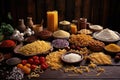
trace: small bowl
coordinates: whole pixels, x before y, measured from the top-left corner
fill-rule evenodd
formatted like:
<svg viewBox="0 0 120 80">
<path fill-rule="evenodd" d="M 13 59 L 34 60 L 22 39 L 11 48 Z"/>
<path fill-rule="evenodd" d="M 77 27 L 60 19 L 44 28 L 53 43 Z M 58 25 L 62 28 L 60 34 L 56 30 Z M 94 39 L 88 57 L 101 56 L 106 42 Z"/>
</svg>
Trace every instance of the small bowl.
<svg viewBox="0 0 120 80">
<path fill-rule="evenodd" d="M 24 42 L 27 43 L 31 43 L 37 40 L 36 36 L 31 36 L 26 38 L 25 38 Z"/>
<path fill-rule="evenodd" d="M 13 51 L 16 46 L 16 45 L 12 47 L 2 47 L 0 48 L 0 52 L 6 53 L 10 52 L 14 52 Z"/>
<path fill-rule="evenodd" d="M 14 42 L 14 45 L 6 47 L 6 45 L 9 45 L 9 43 L 6 42 L 6 44 L 4 44 L 4 41 L 7 41 L 7 40 L 4 40 L 4 41 L 0 42 L 0 52 L 7 53 L 7 52 L 13 52 L 13 49 L 16 47 L 17 44 L 17 42 L 13 40 L 10 40 Z M 3 42 L 3 43 L 2 42 Z M 4 46 L 3 46 L 4 45 Z"/>
<path fill-rule="evenodd" d="M 14 58 L 11 58 L 7 60 L 6 61 L 7 66 L 8 65 L 12 65 L 10 66 L 15 65 L 16 65 L 20 63 L 21 63 L 21 59 L 16 57 L 12 57 Z"/>
<path fill-rule="evenodd" d="M 119 53 L 120 51 L 120 46 L 116 44 L 111 43 L 113 44 L 109 44 L 104 47 L 105 50 L 109 52 L 115 53 Z M 111 48 L 113 49 L 109 49 L 109 47 Z M 117 50 L 112 50 L 115 49 Z"/>
<path fill-rule="evenodd" d="M 42 31 L 38 33 L 37 37 L 44 40 L 50 39 L 52 36 L 52 32 L 45 29 L 45 30 Z"/>
<path fill-rule="evenodd" d="M 99 31 L 103 30 L 103 27 L 99 25 L 90 25 L 89 28 L 94 31 Z"/>
<path fill-rule="evenodd" d="M 70 35 L 70 33 L 66 31 L 62 30 L 57 30 L 59 31 L 55 31 L 53 34 L 53 37 L 56 39 L 69 39 Z"/>
<path fill-rule="evenodd" d="M 54 48 L 58 49 L 62 49 L 69 46 L 69 42 L 65 39 L 56 39 L 52 41 L 52 44 Z"/>
<path fill-rule="evenodd" d="M 61 56 L 61 60 L 66 63 L 71 64 L 79 64 L 83 59 L 83 55 L 80 54 L 76 52 L 68 52 L 66 53 Z M 78 59 L 77 60 L 77 58 L 78 58 Z"/>
<path fill-rule="evenodd" d="M 34 26 L 33 24 L 33 29 L 36 35 L 41 31 L 43 31 L 43 25 L 39 24 L 35 24 Z"/>
</svg>

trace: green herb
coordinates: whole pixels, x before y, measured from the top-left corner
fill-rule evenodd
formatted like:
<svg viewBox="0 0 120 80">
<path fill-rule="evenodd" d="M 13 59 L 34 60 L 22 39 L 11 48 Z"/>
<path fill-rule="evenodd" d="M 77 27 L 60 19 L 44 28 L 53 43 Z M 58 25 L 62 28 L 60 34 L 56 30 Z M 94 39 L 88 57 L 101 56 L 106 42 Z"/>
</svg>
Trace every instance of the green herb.
<svg viewBox="0 0 120 80">
<path fill-rule="evenodd" d="M 0 27 L 0 34 L 2 34 L 6 36 L 9 36 L 13 34 L 14 30 L 14 29 L 10 24 L 2 23 Z"/>
</svg>

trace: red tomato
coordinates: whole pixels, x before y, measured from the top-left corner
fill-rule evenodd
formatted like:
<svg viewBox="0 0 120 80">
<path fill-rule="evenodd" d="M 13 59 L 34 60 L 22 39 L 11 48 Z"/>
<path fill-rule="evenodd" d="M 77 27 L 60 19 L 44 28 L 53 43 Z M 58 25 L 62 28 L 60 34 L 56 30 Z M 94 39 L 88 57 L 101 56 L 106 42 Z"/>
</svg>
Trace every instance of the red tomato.
<svg viewBox="0 0 120 80">
<path fill-rule="evenodd" d="M 35 70 L 37 67 L 37 65 L 32 64 L 30 68 L 32 69 L 30 70 Z"/>
<path fill-rule="evenodd" d="M 35 60 L 40 58 L 37 56 L 33 56 L 34 61 Z"/>
<path fill-rule="evenodd" d="M 28 58 L 28 63 L 33 64 L 34 62 L 34 61 L 31 57 L 29 60 Z"/>
<path fill-rule="evenodd" d="M 41 69 L 47 69 L 48 68 L 48 64 L 46 63 L 42 63 L 41 65 Z"/>
<path fill-rule="evenodd" d="M 22 60 L 21 63 L 22 64 L 24 65 L 27 64 L 27 60 Z"/>
<path fill-rule="evenodd" d="M 41 57 L 39 58 L 40 64 L 45 63 L 45 57 Z"/>
<path fill-rule="evenodd" d="M 34 63 L 37 65 L 41 63 L 40 62 L 37 58 L 35 61 L 34 59 Z"/>
</svg>

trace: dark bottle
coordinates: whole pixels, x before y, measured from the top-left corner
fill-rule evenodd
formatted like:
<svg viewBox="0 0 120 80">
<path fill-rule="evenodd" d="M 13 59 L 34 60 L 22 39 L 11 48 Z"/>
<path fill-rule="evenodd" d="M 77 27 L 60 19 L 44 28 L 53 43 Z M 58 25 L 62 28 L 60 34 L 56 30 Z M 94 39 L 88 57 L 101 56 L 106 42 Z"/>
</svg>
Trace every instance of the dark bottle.
<svg viewBox="0 0 120 80">
<path fill-rule="evenodd" d="M 32 17 L 27 17 L 27 21 L 26 26 L 32 29 L 33 29 L 33 24 Z"/>
<path fill-rule="evenodd" d="M 26 29 L 26 27 L 24 23 L 24 19 L 19 19 L 18 21 L 18 25 L 17 29 L 21 32 L 24 32 Z"/>
</svg>

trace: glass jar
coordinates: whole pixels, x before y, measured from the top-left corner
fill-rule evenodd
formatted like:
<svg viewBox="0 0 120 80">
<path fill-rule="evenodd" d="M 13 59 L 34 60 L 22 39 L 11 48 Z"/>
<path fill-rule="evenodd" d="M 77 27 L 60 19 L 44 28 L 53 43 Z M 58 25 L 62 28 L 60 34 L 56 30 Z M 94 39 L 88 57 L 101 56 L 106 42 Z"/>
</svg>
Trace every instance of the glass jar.
<svg viewBox="0 0 120 80">
<path fill-rule="evenodd" d="M 80 18 L 79 21 L 79 29 L 86 29 L 87 27 L 87 18 Z"/>
<path fill-rule="evenodd" d="M 72 24 L 68 21 L 63 20 L 65 21 L 60 21 L 59 24 L 59 29 L 64 30 L 69 32 L 70 30 L 70 24 Z"/>
</svg>

